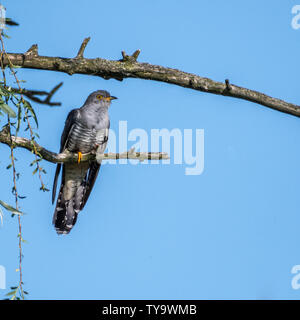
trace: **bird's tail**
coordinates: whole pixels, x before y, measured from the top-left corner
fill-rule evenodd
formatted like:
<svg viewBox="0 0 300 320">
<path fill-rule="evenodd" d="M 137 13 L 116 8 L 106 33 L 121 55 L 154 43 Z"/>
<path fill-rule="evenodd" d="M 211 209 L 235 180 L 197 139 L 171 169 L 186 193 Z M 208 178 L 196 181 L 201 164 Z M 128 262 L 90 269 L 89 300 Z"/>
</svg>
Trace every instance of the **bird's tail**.
<svg viewBox="0 0 300 320">
<path fill-rule="evenodd" d="M 84 207 L 89 197 L 100 169 L 100 163 L 95 162 L 89 163 L 63 165 L 62 179 L 53 219 L 53 223 L 58 234 L 68 234 L 76 223 L 78 214 Z M 53 184 L 56 188 L 56 183 Z"/>
<path fill-rule="evenodd" d="M 60 189 L 53 218 L 53 224 L 55 227 L 57 233 L 60 234 L 68 234 L 76 223 L 78 214 L 80 210 L 80 205 L 76 204 L 76 199 L 77 189 L 75 194 L 71 199 L 67 200 L 64 197 L 64 185 L 62 182 Z"/>
<path fill-rule="evenodd" d="M 66 167 L 64 164 L 63 169 L 62 180 L 57 200 L 53 218 L 53 223 L 58 234 L 68 234 L 76 223 L 78 214 L 83 208 L 82 204 L 87 187 L 86 179 L 86 175 L 88 168 L 88 164 L 72 165 L 68 164 Z"/>
</svg>

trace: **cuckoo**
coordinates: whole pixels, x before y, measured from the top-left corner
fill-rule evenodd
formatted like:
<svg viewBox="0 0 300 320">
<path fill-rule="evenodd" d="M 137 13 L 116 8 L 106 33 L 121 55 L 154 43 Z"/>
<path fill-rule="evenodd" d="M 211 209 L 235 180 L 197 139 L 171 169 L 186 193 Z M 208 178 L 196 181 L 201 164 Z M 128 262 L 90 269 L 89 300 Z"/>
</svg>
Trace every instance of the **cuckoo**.
<svg viewBox="0 0 300 320">
<path fill-rule="evenodd" d="M 108 110 L 112 100 L 117 98 L 110 95 L 108 91 L 99 90 L 90 94 L 81 108 L 74 109 L 68 114 L 61 138 L 60 149 L 60 153 L 66 151 L 78 154 L 78 162 L 72 163 L 58 164 L 56 169 L 53 186 L 52 199 L 52 203 L 54 203 L 56 193 L 58 177 L 62 166 L 62 178 L 53 219 L 53 223 L 58 234 L 68 234 L 76 223 L 78 214 L 84 207 L 89 197 L 100 169 L 101 162 L 93 161 L 89 161 L 81 162 L 82 153 L 88 153 L 94 150 L 100 153 L 104 153 L 108 139 L 108 135 L 110 124 Z"/>
</svg>

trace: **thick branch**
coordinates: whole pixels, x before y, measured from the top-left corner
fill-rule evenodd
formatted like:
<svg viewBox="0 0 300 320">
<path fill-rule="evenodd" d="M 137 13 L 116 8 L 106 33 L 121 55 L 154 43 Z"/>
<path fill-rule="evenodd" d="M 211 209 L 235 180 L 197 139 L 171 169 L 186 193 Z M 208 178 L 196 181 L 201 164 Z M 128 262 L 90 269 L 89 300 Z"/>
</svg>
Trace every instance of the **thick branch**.
<svg viewBox="0 0 300 320">
<path fill-rule="evenodd" d="M 163 152 L 136 152 L 132 149 L 127 152 L 119 153 L 106 153 L 102 155 L 97 155 L 97 160 L 104 159 L 135 159 L 141 161 L 148 159 L 149 160 L 156 160 L 169 159 L 168 154 Z M 77 162 L 78 158 L 77 154 L 67 152 L 58 154 L 50 151 L 44 148 L 35 142 L 34 142 L 37 153 L 45 160 L 49 162 L 56 163 Z M 0 143 L 7 144 L 5 145 L 11 146 L 11 140 L 14 147 L 20 147 L 28 150 L 32 152 L 34 151 L 33 142 L 30 140 L 25 138 L 13 136 L 10 138 L 8 132 L 4 128 L 0 133 Z M 82 157 L 81 162 L 92 160 L 96 159 L 96 153 L 89 153 L 87 154 L 83 154 Z"/>
<path fill-rule="evenodd" d="M 300 106 L 280 100 L 259 92 L 234 85 L 229 83 L 229 79 L 225 83 L 219 82 L 193 74 L 174 69 L 146 63 L 140 63 L 136 61 L 140 52 L 138 49 L 133 55 L 129 56 L 124 52 L 122 52 L 123 59 L 117 61 L 98 58 L 92 59 L 83 58 L 83 53 L 88 41 L 87 37 L 83 42 L 79 51 L 75 58 L 68 58 L 40 56 L 36 44 L 25 53 L 9 53 L 8 55 L 13 65 L 25 68 L 45 70 L 49 70 L 66 73 L 70 75 L 75 74 L 84 74 L 98 76 L 107 79 L 113 78 L 119 80 L 126 78 L 136 78 L 152 80 L 164 82 L 200 91 L 247 100 L 286 113 L 300 117 Z M 3 55 L 3 64 L 8 65 L 7 57 Z"/>
</svg>

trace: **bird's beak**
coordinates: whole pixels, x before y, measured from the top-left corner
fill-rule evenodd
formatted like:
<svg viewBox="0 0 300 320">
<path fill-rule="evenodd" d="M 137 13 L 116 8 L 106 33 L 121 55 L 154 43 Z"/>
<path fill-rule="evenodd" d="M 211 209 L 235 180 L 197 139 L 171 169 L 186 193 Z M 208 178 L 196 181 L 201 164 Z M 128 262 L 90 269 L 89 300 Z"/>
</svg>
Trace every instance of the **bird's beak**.
<svg viewBox="0 0 300 320">
<path fill-rule="evenodd" d="M 110 100 L 113 100 L 118 99 L 118 98 L 114 96 L 110 96 Z"/>
</svg>

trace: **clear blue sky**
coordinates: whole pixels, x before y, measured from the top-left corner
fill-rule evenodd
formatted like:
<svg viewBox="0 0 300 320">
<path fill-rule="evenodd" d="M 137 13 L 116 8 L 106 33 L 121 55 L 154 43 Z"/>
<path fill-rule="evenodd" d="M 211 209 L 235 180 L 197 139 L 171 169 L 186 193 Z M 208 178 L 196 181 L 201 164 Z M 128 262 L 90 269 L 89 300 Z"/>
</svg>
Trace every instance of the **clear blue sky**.
<svg viewBox="0 0 300 320">
<path fill-rule="evenodd" d="M 24 283 L 32 299 L 263 299 L 300 299 L 300 292 L 291 288 L 292 267 L 300 263 L 300 147 L 300 119 L 245 101 L 202 93 L 166 84 L 135 79 L 126 79 L 122 82 L 83 75 L 66 75 L 47 71 L 18 70 L 19 78 L 27 80 L 26 88 L 50 89 L 60 81 L 65 83 L 54 98 L 63 103 L 59 109 L 34 104 L 40 123 L 40 143 L 51 150 L 58 151 L 60 137 L 67 113 L 74 107 L 80 107 L 89 93 L 97 89 L 106 89 L 119 98 L 110 109 L 111 127 L 117 132 L 119 120 L 127 120 L 129 129 L 142 128 L 150 133 L 151 128 L 205 129 L 205 166 L 203 174 L 196 176 L 185 176 L 184 165 L 104 165 L 91 197 L 70 235 L 58 237 L 51 223 L 54 208 L 51 204 L 50 193 L 39 192 L 39 182 L 29 166 L 32 156 L 28 151 L 17 150 L 18 168 L 23 172 L 19 181 L 19 192 L 28 197 L 20 203 L 27 215 L 23 217 L 23 234 L 28 243 L 24 245 Z M 291 28 L 293 1 L 232 0 L 228 1 L 126 1 L 31 1 L 2 1 L 7 9 L 7 15 L 20 23 L 20 27 L 9 29 L 11 39 L 5 41 L 9 52 L 23 52 L 37 42 L 40 55 L 74 57 L 84 37 L 91 36 L 85 55 L 92 58 L 120 59 L 122 49 L 130 53 L 141 48 L 140 61 L 172 67 L 222 81 L 228 77 L 232 83 L 260 91 L 300 105 L 299 74 L 300 32 Z M 16 285 L 18 278 L 17 220 L 5 212 L 4 222 L 0 230 L 0 262 L 7 270 L 7 286 Z M 1 200 L 13 203 L 11 189 L 11 172 L 4 169 L 9 162 L 7 146 L 1 146 Z M 51 189 L 55 166 L 46 162 L 42 165 L 47 171 L 45 181 Z M 8 291 L 0 290 L 2 296 Z"/>
</svg>

